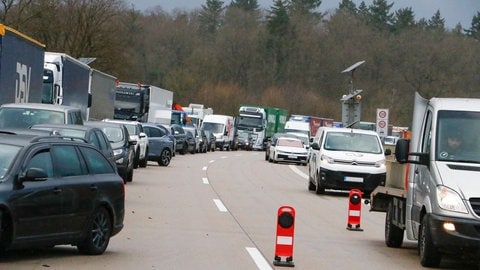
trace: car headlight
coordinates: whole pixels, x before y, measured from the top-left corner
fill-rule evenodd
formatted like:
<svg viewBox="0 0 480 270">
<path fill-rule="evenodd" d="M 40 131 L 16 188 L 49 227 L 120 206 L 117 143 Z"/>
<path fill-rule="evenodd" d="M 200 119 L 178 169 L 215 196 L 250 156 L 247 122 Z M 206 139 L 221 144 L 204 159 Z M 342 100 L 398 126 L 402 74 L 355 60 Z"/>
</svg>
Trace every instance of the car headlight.
<svg viewBox="0 0 480 270">
<path fill-rule="evenodd" d="M 322 161 L 332 164 L 334 163 L 334 159 L 325 155 L 322 155 L 321 157 L 321 161 Z"/>
<path fill-rule="evenodd" d="M 385 166 L 386 161 L 387 160 L 383 159 L 381 160 L 380 160 L 376 162 L 375 163 L 375 167 L 381 167 Z"/>
<path fill-rule="evenodd" d="M 459 194 L 453 190 L 444 186 L 438 186 L 436 189 L 436 193 L 438 201 L 439 206 L 443 209 L 450 211 L 458 212 L 463 213 L 468 213 L 467 209 L 461 198 Z"/>
<path fill-rule="evenodd" d="M 122 149 L 115 149 L 114 151 L 113 149 L 114 156 L 118 156 L 123 154 L 124 150 Z"/>
</svg>

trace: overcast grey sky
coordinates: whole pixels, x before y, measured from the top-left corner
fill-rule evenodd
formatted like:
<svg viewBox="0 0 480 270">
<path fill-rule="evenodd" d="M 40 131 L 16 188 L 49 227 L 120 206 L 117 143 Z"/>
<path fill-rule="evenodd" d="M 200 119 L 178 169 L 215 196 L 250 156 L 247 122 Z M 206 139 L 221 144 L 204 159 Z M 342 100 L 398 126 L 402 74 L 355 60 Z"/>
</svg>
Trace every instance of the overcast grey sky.
<svg viewBox="0 0 480 270">
<path fill-rule="evenodd" d="M 392 11 L 407 7 L 412 7 L 417 21 L 421 18 L 430 19 L 438 9 L 445 20 L 447 27 L 452 28 L 458 23 L 462 24 L 463 28 L 470 28 L 473 16 L 480 12 L 480 0 L 396 0 L 398 1 L 387 0 L 388 3 L 394 3 Z M 189 11 L 200 7 L 206 3 L 206 0 L 126 0 L 128 3 L 132 3 L 136 9 L 143 10 L 153 7 L 159 6 L 165 11 L 170 12 L 176 8 Z M 323 12 L 334 11 L 342 0 L 323 0 L 320 9 Z M 263 8 L 268 9 L 273 5 L 274 0 L 258 0 L 259 5 Z M 353 0 L 358 5 L 363 1 L 368 5 L 372 4 L 373 0 Z M 232 0 L 222 0 L 226 4 L 230 4 Z"/>
</svg>

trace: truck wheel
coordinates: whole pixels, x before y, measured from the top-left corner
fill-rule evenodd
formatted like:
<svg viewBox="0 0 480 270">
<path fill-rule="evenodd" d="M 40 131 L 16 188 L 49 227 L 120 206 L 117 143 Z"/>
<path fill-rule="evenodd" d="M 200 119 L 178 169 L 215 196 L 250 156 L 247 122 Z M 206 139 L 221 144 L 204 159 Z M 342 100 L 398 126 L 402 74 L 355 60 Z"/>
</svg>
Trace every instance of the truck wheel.
<svg viewBox="0 0 480 270">
<path fill-rule="evenodd" d="M 440 263 L 441 259 L 441 254 L 438 250 L 434 245 L 429 227 L 428 214 L 426 214 L 422 219 L 419 232 L 418 243 L 418 253 L 419 251 L 421 265 L 424 267 L 438 267 Z"/>
<path fill-rule="evenodd" d="M 387 209 L 385 223 L 385 242 L 388 247 L 392 247 L 397 248 L 401 246 L 403 242 L 404 234 L 404 230 L 400 228 L 393 224 L 394 214 L 394 206 L 392 202 L 390 202 Z"/>
</svg>

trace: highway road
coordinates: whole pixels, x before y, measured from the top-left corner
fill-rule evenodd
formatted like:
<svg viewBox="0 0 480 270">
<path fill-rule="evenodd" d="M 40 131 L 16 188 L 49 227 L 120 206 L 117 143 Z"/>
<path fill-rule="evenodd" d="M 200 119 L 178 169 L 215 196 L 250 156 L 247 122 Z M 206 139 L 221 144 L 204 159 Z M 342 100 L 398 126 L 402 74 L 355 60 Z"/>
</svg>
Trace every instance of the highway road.
<svg viewBox="0 0 480 270">
<path fill-rule="evenodd" d="M 168 167 L 160 167 L 151 162 L 147 168 L 135 169 L 133 182 L 126 184 L 126 214 L 124 230 L 112 238 L 105 254 L 98 256 L 85 256 L 78 253 L 75 247 L 63 246 L 45 249 L 10 251 L 0 256 L 0 269 L 30 270 L 45 269 L 132 269 L 136 270 L 153 269 L 177 269 L 181 270 L 200 269 L 221 270 L 225 269 L 256 270 L 286 269 L 272 264 L 274 259 L 277 211 L 281 206 L 292 206 L 296 211 L 293 254 L 294 269 L 367 269 L 371 270 L 398 269 L 423 269 L 420 265 L 415 242 L 406 241 L 400 249 L 387 248 L 384 242 L 384 213 L 368 212 L 368 205 L 362 205 L 361 224 L 362 231 L 347 231 L 348 193 L 331 191 L 324 195 L 318 195 L 307 190 L 307 167 L 288 164 L 275 164 L 264 161 L 264 152 L 231 151 L 217 151 L 204 154 L 176 155 Z M 449 259 L 442 261 L 441 269 L 478 269 L 476 264 Z"/>
</svg>

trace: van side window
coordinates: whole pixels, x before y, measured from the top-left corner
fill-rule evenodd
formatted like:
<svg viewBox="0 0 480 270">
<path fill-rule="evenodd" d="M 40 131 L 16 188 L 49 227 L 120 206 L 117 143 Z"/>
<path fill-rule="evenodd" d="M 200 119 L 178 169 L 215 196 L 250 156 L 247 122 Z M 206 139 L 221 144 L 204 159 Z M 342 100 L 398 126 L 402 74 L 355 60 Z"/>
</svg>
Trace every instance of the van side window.
<svg viewBox="0 0 480 270">
<path fill-rule="evenodd" d="M 425 119 L 425 123 L 422 141 L 421 143 L 422 149 L 421 147 L 421 152 L 426 153 L 430 153 L 430 149 L 432 134 L 431 135 L 432 131 L 431 129 L 432 127 L 432 112 L 430 111 L 428 111 Z"/>
</svg>

